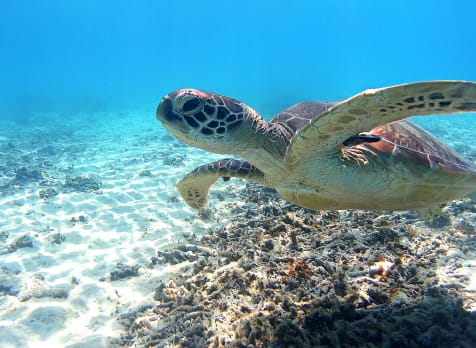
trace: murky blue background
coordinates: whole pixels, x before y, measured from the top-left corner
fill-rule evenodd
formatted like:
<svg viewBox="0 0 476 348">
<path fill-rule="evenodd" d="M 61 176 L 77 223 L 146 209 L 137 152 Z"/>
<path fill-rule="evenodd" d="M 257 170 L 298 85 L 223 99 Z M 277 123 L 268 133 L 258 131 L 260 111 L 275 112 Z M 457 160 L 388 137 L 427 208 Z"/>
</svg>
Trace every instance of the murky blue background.
<svg viewBox="0 0 476 348">
<path fill-rule="evenodd" d="M 432 1 L 277 0 L 269 1 L 243 0 L 199 0 L 177 1 L 151 0 L 66 1 L 58 0 L 2 0 L 0 7 L 0 117 L 27 119 L 29 114 L 39 111 L 74 111 L 118 110 L 125 108 L 150 108 L 152 118 L 157 103 L 163 94 L 178 88 L 191 87 L 215 91 L 240 99 L 254 106 L 268 117 L 286 106 L 306 99 L 323 100 L 337 100 L 344 99 L 364 89 L 420 80 L 445 79 L 476 80 L 476 27 L 475 23 L 476 3 L 470 0 Z"/>
</svg>

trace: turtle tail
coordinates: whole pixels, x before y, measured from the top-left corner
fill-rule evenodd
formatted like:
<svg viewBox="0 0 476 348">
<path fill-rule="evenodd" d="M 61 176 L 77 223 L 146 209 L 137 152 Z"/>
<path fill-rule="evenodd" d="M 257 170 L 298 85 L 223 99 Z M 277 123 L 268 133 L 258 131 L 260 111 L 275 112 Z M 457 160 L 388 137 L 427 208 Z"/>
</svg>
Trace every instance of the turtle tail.
<svg viewBox="0 0 476 348">
<path fill-rule="evenodd" d="M 179 181 L 176 185 L 182 197 L 189 206 L 197 210 L 205 207 L 208 201 L 208 192 L 211 186 L 221 177 L 226 181 L 233 177 L 243 178 L 261 184 L 265 184 L 264 174 L 257 168 L 246 161 L 233 159 L 224 159 L 200 166 L 195 169 Z"/>
</svg>

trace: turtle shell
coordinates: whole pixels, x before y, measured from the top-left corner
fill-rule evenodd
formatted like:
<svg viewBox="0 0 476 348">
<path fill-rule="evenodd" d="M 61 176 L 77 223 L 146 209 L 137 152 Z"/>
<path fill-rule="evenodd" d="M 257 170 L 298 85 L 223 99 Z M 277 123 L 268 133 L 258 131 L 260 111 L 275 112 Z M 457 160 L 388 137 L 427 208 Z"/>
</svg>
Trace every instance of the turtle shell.
<svg viewBox="0 0 476 348">
<path fill-rule="evenodd" d="M 403 120 L 374 128 L 368 133 L 380 137 L 380 141 L 365 144 L 366 147 L 383 155 L 391 156 L 393 161 L 409 161 L 427 168 L 453 174 L 461 174 L 476 173 L 476 166 L 456 153 L 439 141 L 432 135 L 420 127 L 409 121 Z"/>
</svg>

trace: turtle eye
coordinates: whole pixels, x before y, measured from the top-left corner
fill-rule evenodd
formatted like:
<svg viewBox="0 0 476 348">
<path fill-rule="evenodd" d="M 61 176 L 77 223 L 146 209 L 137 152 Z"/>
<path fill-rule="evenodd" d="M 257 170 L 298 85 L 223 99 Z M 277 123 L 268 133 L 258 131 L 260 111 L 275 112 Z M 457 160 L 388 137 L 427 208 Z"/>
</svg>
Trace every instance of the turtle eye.
<svg viewBox="0 0 476 348">
<path fill-rule="evenodd" d="M 202 99 L 198 98 L 197 97 L 188 95 L 189 96 L 184 96 L 183 100 L 181 102 L 181 112 L 185 114 L 192 114 L 196 112 L 200 109 L 201 109 L 203 103 Z"/>
</svg>

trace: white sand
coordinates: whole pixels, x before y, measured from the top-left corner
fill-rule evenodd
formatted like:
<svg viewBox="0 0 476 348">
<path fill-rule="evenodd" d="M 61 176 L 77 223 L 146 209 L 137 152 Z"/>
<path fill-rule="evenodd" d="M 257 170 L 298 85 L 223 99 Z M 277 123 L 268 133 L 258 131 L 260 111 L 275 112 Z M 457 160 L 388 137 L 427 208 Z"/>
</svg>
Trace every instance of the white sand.
<svg viewBox="0 0 476 348">
<path fill-rule="evenodd" d="M 152 113 L 131 114 L 132 123 L 128 115 L 101 115 L 102 121 L 90 124 L 78 119 L 71 121 L 75 136 L 83 140 L 84 152 L 55 164 L 57 170 L 48 174 L 64 182 L 66 175 L 88 175 L 99 178 L 102 183 L 100 194 L 78 192 L 62 193 L 47 200 L 41 199 L 38 194 L 39 188 L 35 182 L 18 188 L 12 193 L 0 197 L 0 231 L 8 232 L 8 239 L 0 245 L 3 249 L 20 236 L 27 234 L 33 238 L 33 247 L 26 247 L 0 256 L 0 268 L 4 278 L 21 290 L 18 296 L 0 294 L 0 347 L 60 347 L 78 344 L 82 347 L 110 346 L 107 337 L 119 337 L 122 329 L 117 322 L 118 315 L 152 299 L 152 292 L 159 280 L 166 279 L 171 268 L 157 265 L 153 268 L 146 267 L 156 252 L 183 236 L 203 232 L 207 228 L 218 224 L 217 220 L 207 222 L 202 220 L 180 200 L 167 201 L 172 197 L 179 197 L 174 184 L 186 171 L 219 157 L 180 145 L 169 137 L 166 141 L 161 140 L 165 133 Z M 109 274 L 119 262 L 129 265 L 140 265 L 139 276 L 113 281 L 109 280 Z M 53 289 L 69 293 L 68 298 L 34 297 L 39 293 Z M 163 164 L 163 158 L 179 158 L 185 155 L 184 164 L 173 166 Z M 243 183 L 238 180 L 230 185 L 221 185 L 214 191 L 227 190 Z M 58 232 L 66 238 L 60 245 L 51 243 Z M 51 139 L 52 144 L 60 149 L 66 145 L 67 141 Z M 3 141 L 18 141 L 6 132 L 1 134 Z M 222 204 L 212 196 L 211 201 L 215 208 Z M 48 133 L 48 126 L 32 132 Z M 23 149 L 26 154 L 34 154 L 35 148 Z M 152 176 L 138 175 L 145 170 L 150 170 Z M 78 221 L 80 216 L 85 216 L 86 222 Z M 226 223 L 226 219 L 220 215 L 220 223 Z"/>
</svg>

